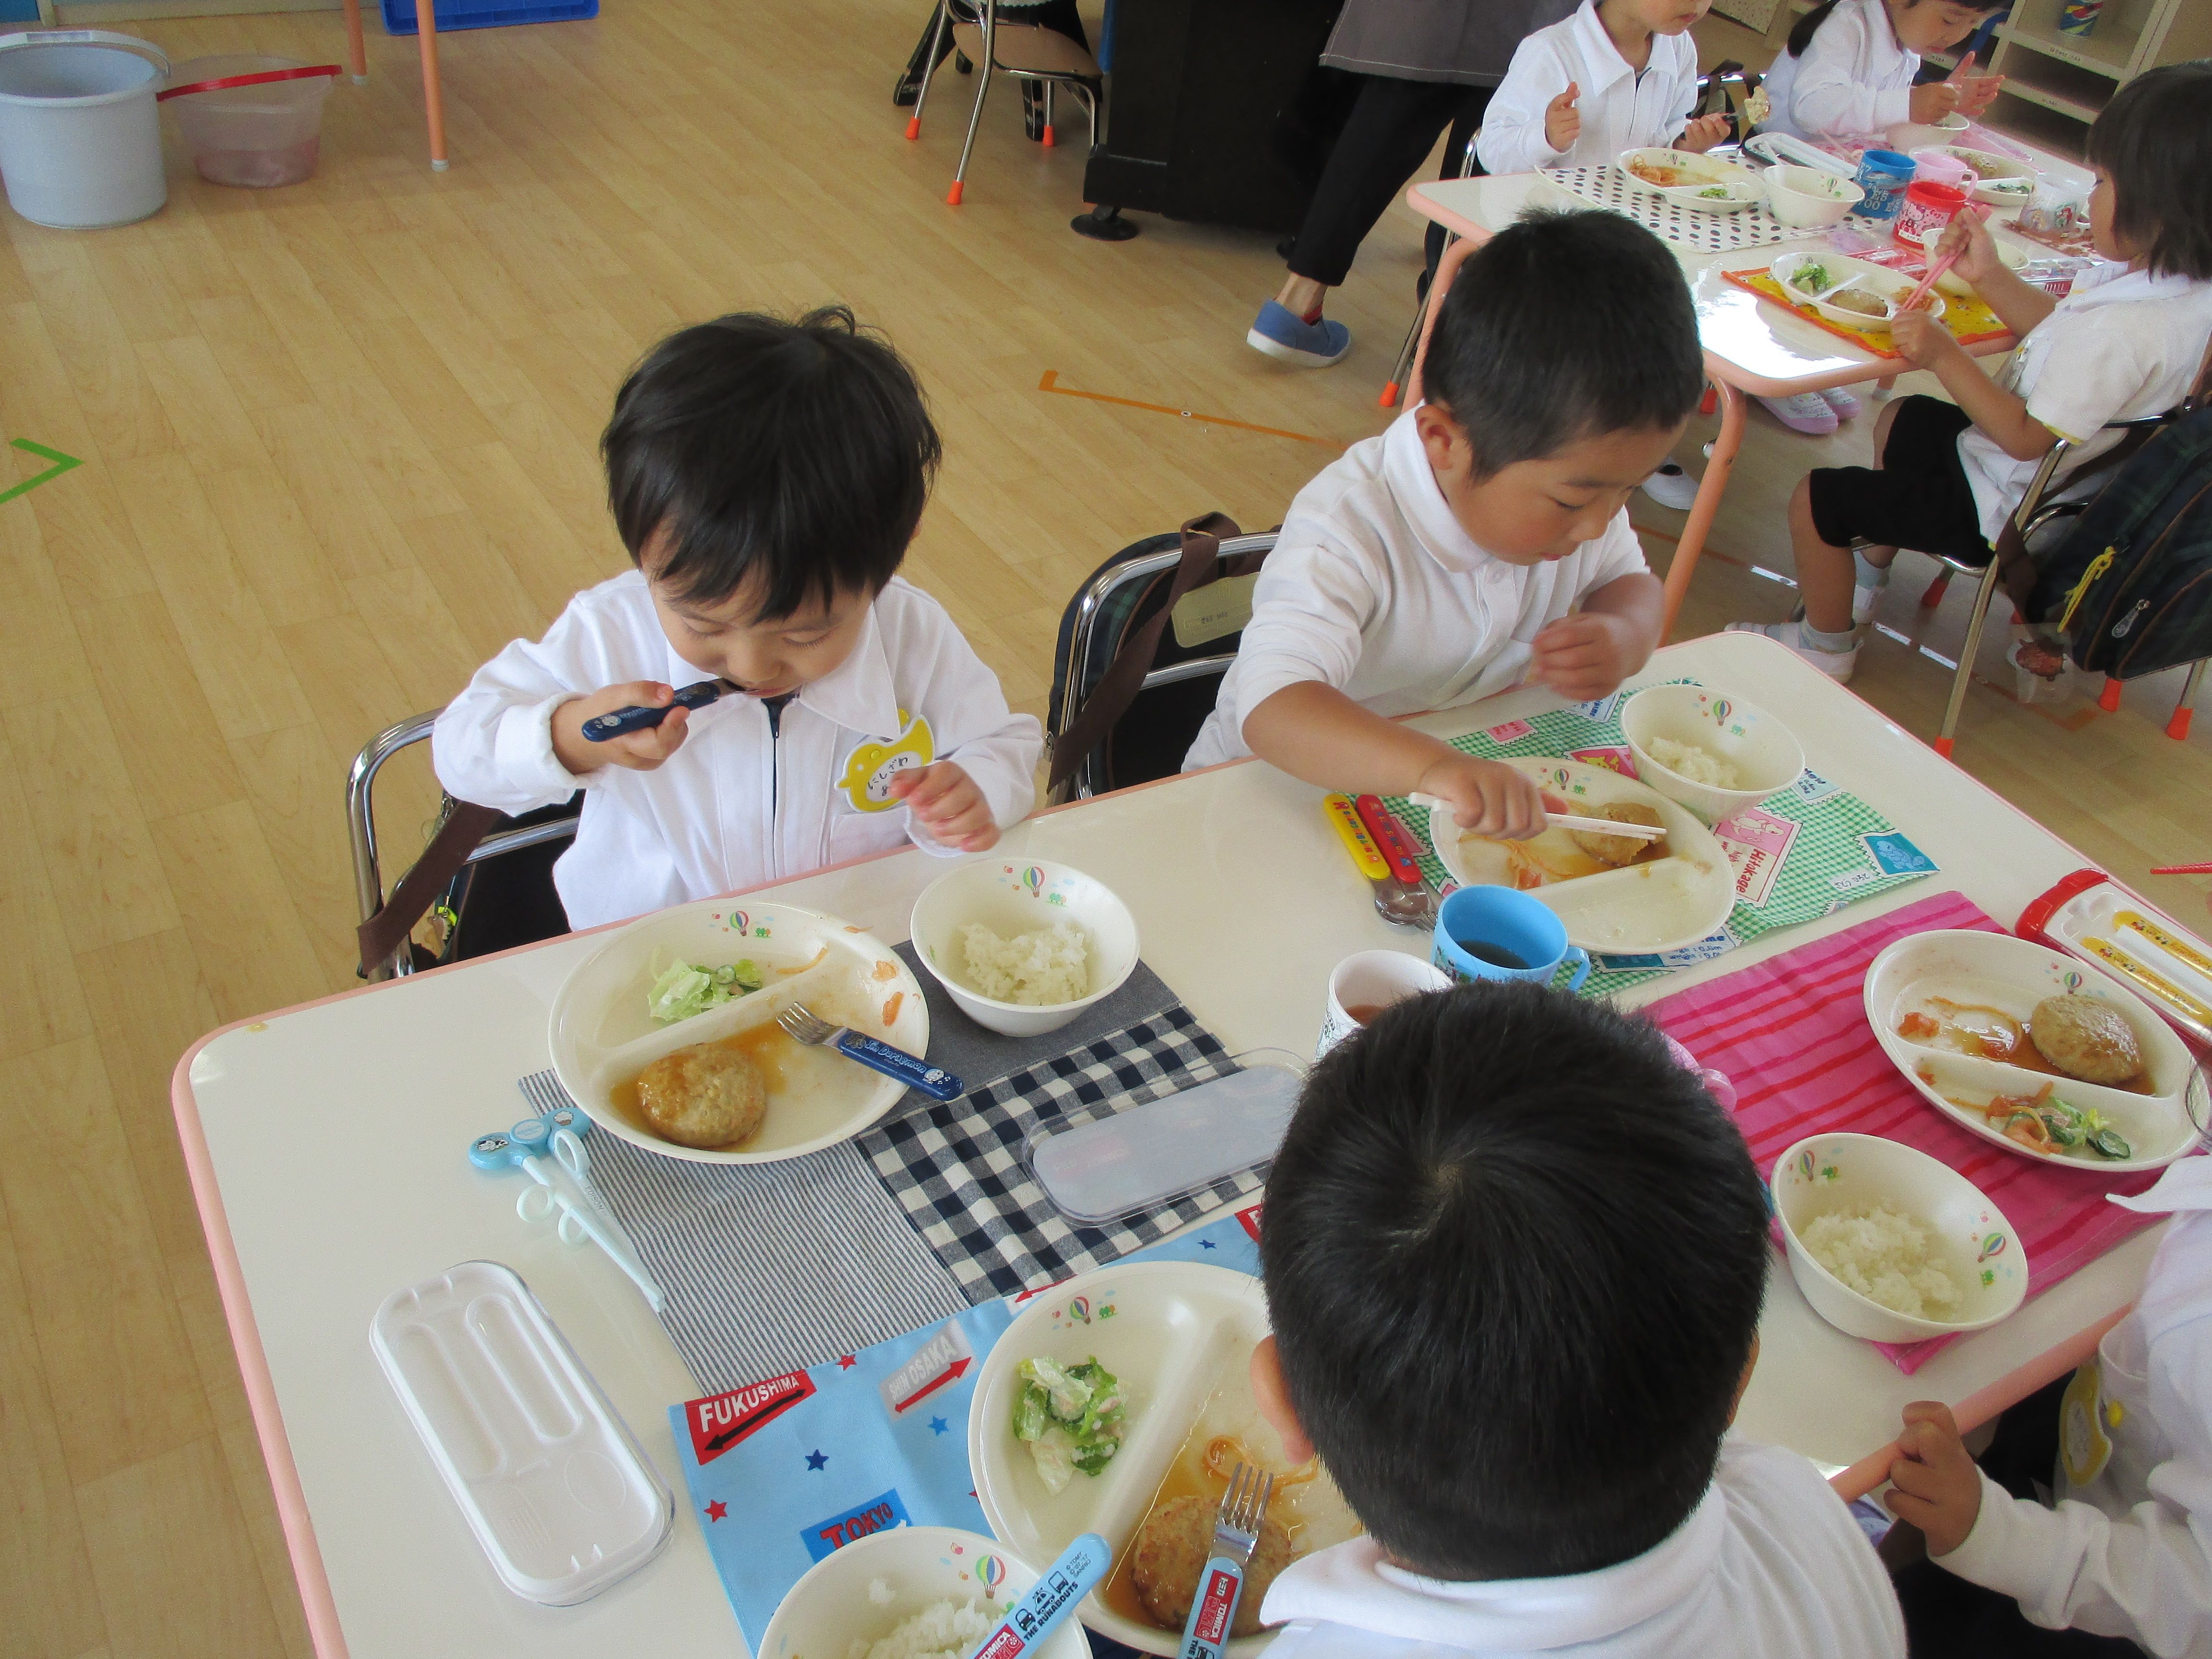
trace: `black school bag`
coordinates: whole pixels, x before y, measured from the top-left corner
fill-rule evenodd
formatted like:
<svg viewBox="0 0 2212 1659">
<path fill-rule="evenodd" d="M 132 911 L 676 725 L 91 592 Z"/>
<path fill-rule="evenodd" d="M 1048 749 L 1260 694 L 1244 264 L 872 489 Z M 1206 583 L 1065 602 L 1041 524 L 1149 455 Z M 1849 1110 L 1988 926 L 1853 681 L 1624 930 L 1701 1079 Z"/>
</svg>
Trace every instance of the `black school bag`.
<svg viewBox="0 0 2212 1659">
<path fill-rule="evenodd" d="M 2124 463 L 2078 516 L 2040 567 L 2026 617 L 2067 632 L 2069 655 L 2079 668 L 2124 681 L 2212 656 L 2212 407 L 2199 407 L 2158 430 Z"/>
</svg>

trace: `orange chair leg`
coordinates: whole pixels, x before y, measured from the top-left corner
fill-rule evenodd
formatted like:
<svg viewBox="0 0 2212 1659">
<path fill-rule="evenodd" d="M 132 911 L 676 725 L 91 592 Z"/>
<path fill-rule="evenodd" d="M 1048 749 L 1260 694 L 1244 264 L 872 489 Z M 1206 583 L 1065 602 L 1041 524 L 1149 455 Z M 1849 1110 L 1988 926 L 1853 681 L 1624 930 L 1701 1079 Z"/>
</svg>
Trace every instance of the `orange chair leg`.
<svg viewBox="0 0 2212 1659">
<path fill-rule="evenodd" d="M 2117 712 L 2121 703 L 2122 683 L 2117 679 L 2108 677 L 2098 699 L 2099 707 L 2106 712 Z"/>
<path fill-rule="evenodd" d="M 1705 389 L 1698 405 L 1698 414 L 1710 416 L 1715 410 L 1717 402 L 1717 389 L 1709 383 Z"/>
<path fill-rule="evenodd" d="M 1042 146 L 1047 148 L 1055 147 L 1056 142 L 1054 127 L 1047 124 L 1042 129 L 1041 141 Z"/>
<path fill-rule="evenodd" d="M 1938 755 L 1947 759 L 1952 757 L 1956 739 L 1950 737 L 1940 737 L 1935 740 L 1933 746 Z"/>
<path fill-rule="evenodd" d="M 1935 609 L 1940 605 L 1947 591 L 1951 577 L 1949 567 L 1943 567 L 1923 593 L 1919 602 L 1920 609 Z"/>
<path fill-rule="evenodd" d="M 951 185 L 945 200 L 949 205 L 957 206 L 962 204 L 963 187 L 962 180 L 956 179 Z"/>
<path fill-rule="evenodd" d="M 907 127 L 905 136 L 908 141 L 918 140 L 921 131 L 921 120 L 919 116 L 910 117 Z"/>
<path fill-rule="evenodd" d="M 2175 740 L 2185 740 L 2189 737 L 2194 710 L 2187 707 L 2181 707 L 2175 710 L 2166 727 L 2166 736 Z"/>
<path fill-rule="evenodd" d="M 1396 407 L 1401 389 L 1396 380 L 1389 381 L 1377 400 L 1380 407 L 1387 408 Z"/>
</svg>

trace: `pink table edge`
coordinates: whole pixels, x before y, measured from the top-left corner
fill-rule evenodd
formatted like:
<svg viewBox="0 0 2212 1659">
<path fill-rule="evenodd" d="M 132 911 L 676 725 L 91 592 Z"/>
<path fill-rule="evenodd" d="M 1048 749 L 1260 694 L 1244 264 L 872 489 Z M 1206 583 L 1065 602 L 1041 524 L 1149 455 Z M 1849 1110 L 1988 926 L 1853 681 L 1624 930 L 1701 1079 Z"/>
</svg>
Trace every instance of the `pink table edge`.
<svg viewBox="0 0 2212 1659">
<path fill-rule="evenodd" d="M 224 1311 L 315 1651 L 320 1659 L 347 1659 L 348 1650 L 245 1281 L 191 1084 L 191 1064 L 208 1044 L 229 1033 L 285 1016 L 392 988 L 389 981 L 355 988 L 265 1013 L 231 1021 L 202 1036 L 184 1053 L 173 1073 L 171 1106 Z M 1960 1431 L 1969 1431 L 2084 1362 L 2104 1334 L 2130 1310 L 2124 1306 L 1953 1405 Z M 1828 1478 L 1832 1487 L 1847 1503 L 1883 1485 L 1897 1449 L 1893 1442 Z M 1136 785 L 1102 796 L 1048 806 L 1030 816 L 1048 817 L 1231 767 L 1255 763 L 1247 757 Z M 433 975 L 477 965 L 629 924 L 616 922 L 427 971 Z M 2049 835 L 2049 830 L 1986 785 L 1962 770 L 1958 775 L 2000 808 Z M 896 849 L 807 872 L 810 877 L 899 855 Z M 769 881 L 720 896 L 732 897 L 783 884 Z M 1869 712 L 1887 724 L 1889 718 L 1868 704 Z M 1864 703 L 1845 686 L 1834 690 Z M 1762 640 L 1773 651 L 1786 648 Z"/>
</svg>

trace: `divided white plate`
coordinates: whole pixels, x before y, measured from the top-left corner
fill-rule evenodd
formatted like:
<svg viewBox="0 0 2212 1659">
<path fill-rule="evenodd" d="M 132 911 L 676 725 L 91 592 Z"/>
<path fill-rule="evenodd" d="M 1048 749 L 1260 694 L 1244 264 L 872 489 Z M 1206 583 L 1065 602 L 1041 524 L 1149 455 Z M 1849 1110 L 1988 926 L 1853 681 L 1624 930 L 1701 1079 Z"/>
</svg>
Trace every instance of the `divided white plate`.
<svg viewBox="0 0 2212 1659">
<path fill-rule="evenodd" d="M 1680 948 L 1711 935 L 1727 921 L 1735 900 L 1735 871 L 1713 833 L 1684 806 L 1607 768 L 1557 759 L 1519 757 L 1504 763 L 1527 774 L 1542 788 L 1581 810 L 1632 800 L 1656 809 L 1668 832 L 1668 857 L 1526 889 L 1561 917 L 1571 942 L 1595 953 L 1645 954 Z M 1431 811 L 1427 830 L 1440 862 L 1461 884 L 1522 887 L 1532 860 L 1574 860 L 1583 858 L 1565 830 L 1549 830 L 1528 842 L 1513 843 L 1462 837 L 1447 813 Z"/>
<path fill-rule="evenodd" d="M 1931 932 L 1900 939 L 1879 954 L 1869 969 L 1863 993 L 1868 1018 L 1886 1053 L 1929 1103 L 1977 1135 L 2022 1157 L 2110 1176 L 2160 1169 L 2191 1151 L 2198 1138 L 2188 1109 L 2193 1088 L 2202 1106 L 2203 1085 L 2188 1049 L 2159 1017 L 2133 994 L 2086 971 L 2081 964 L 2057 951 L 2006 935 L 1963 930 Z M 1959 1004 L 1994 1008 L 2023 1024 L 2038 1002 L 2061 994 L 2089 997 L 2106 1003 L 2130 1022 L 2140 1043 L 2154 1092 L 2147 1095 L 2060 1078 L 1990 1059 L 1928 1046 L 1898 1035 L 1899 1023 L 1936 996 Z M 2046 1157 L 2007 1139 L 1980 1111 L 1956 1104 L 1954 1097 L 1977 1105 L 2001 1095 L 2031 1095 L 2051 1081 L 2069 1103 L 2102 1111 L 2130 1145 L 2135 1156 L 2124 1161 L 2064 1153 Z"/>
<path fill-rule="evenodd" d="M 1800 252 L 1779 256 L 1769 267 L 1771 276 L 1795 299 L 1804 302 L 1830 320 L 1849 327 L 1888 332 L 1891 315 L 1874 316 L 1834 304 L 1829 296 L 1845 289 L 1864 291 L 1895 307 L 1918 286 L 1917 280 L 1868 262 L 1832 253 Z M 1820 267 L 1826 278 L 1826 284 L 1810 292 L 1794 279 L 1808 267 Z M 1940 318 L 1944 308 L 1940 296 L 1927 309 Z"/>
<path fill-rule="evenodd" d="M 866 931 L 809 909 L 742 899 L 705 901 L 652 915 L 612 933 L 565 980 L 552 1005 L 549 1036 L 553 1066 L 562 1085 L 595 1124 L 658 1155 L 708 1163 L 759 1163 L 797 1157 L 848 1138 L 872 1125 L 902 1096 L 904 1085 L 824 1048 L 808 1048 L 776 1034 L 761 1056 L 774 1067 L 766 1115 L 759 1133 L 739 1151 L 696 1150 L 661 1139 L 616 1109 L 610 1091 L 667 1053 L 767 1025 L 795 1000 L 821 1017 L 919 1055 L 927 1049 L 928 1017 L 921 985 L 902 959 Z M 666 1026 L 657 1024 L 646 1010 L 654 966 L 678 960 L 712 968 L 750 958 L 765 972 L 763 990 Z"/>
<path fill-rule="evenodd" d="M 1683 206 L 1702 211 L 1734 212 L 1761 204 L 1766 198 L 1764 185 L 1753 170 L 1705 155 L 1659 147 L 1649 147 L 1621 152 L 1615 164 L 1634 188 L 1663 197 Z M 1679 170 L 1686 181 L 1680 185 L 1659 185 L 1638 177 L 1632 168 L 1632 162 Z M 1729 192 L 1724 197 L 1709 197 L 1703 192 L 1717 186 Z"/>
<path fill-rule="evenodd" d="M 1286 1467 L 1278 1439 L 1251 1408 L 1248 1376 L 1250 1352 L 1270 1330 L 1260 1281 L 1244 1273 L 1182 1261 L 1110 1266 L 1075 1278 L 1035 1297 L 994 1346 L 979 1375 L 969 1415 L 969 1452 L 979 1499 L 994 1536 L 1030 1560 L 1050 1560 L 1081 1532 L 1095 1531 L 1108 1540 L 1118 1565 L 1191 1431 L 1204 1413 L 1211 1430 L 1237 1433 L 1255 1454 L 1279 1469 Z M 1077 1474 L 1060 1494 L 1050 1494 L 1011 1426 L 1018 1363 L 1040 1354 L 1076 1364 L 1095 1356 L 1120 1382 L 1127 1401 L 1127 1433 L 1121 1449 L 1097 1477 Z M 1103 1585 L 1079 1609 L 1085 1626 L 1144 1652 L 1169 1656 L 1180 1651 L 1180 1635 L 1116 1613 L 1106 1604 Z M 1337 1542 L 1357 1528 L 1346 1511 L 1336 1529 L 1307 1516 L 1310 1551 Z M 1231 1641 L 1228 1659 L 1254 1659 L 1273 1638 L 1266 1634 Z"/>
</svg>

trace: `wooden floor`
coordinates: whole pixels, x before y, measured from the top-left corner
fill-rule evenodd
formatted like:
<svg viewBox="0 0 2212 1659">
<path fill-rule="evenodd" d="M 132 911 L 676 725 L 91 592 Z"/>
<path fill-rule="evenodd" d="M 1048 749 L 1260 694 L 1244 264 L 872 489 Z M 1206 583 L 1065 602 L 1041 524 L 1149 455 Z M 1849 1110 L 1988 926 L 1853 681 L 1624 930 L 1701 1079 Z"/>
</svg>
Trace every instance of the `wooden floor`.
<svg viewBox="0 0 2212 1659">
<path fill-rule="evenodd" d="M 0 216 L 0 432 L 82 459 L 0 512 L 0 1659 L 306 1654 L 305 1632 L 168 1114 L 171 1066 L 209 1027 L 351 985 L 353 912 L 340 804 L 347 761 L 377 728 L 446 700 L 507 639 L 538 633 L 574 590 L 624 565 L 604 514 L 593 441 L 624 367 L 666 330 L 727 309 L 848 301 L 911 355 L 933 399 L 949 459 L 908 571 L 948 604 L 1022 707 L 1042 710 L 1057 617 L 1075 581 L 1113 549 L 1211 507 L 1264 526 L 1340 446 L 1380 429 L 1376 398 L 1410 312 L 1419 227 L 1394 213 L 1333 305 L 1359 343 L 1334 373 L 1293 374 L 1248 350 L 1243 331 L 1281 274 L 1271 237 L 1158 222 L 1118 247 L 1077 240 L 1082 149 L 1025 144 L 1009 87 L 994 93 L 963 209 L 943 205 L 970 82 L 951 79 L 918 146 L 886 97 L 927 9 L 921 0 L 849 0 L 836 9 L 609 0 L 599 21 L 446 35 L 453 169 L 427 169 L 411 43 L 371 33 L 372 86 L 336 88 L 315 180 L 267 194 L 204 186 L 173 152 L 169 207 L 140 227 L 69 234 Z M 2171 689 L 2136 690 L 2115 717 L 2073 701 L 2021 706 L 1995 653 L 1969 707 L 1961 763 L 2123 877 L 2206 851 L 2212 812 L 2212 714 L 2187 745 L 2159 735 Z M 1759 414 L 1683 629 L 1787 610 L 1780 501 L 1806 465 L 1863 453 L 1865 419 L 1825 442 L 1790 436 Z M 335 13 L 131 26 L 177 58 L 249 48 L 326 62 L 343 54 Z M 1911 644 L 1877 637 L 1859 688 L 1911 731 L 1931 732 L 1948 676 Z M 1939 653 L 1954 649 L 1963 597 L 1923 614 L 1908 572 L 1882 620 Z M 386 797 L 386 826 L 401 841 L 433 806 L 419 766 Z M 1680 517 L 1638 501 L 1656 560 Z M 0 449 L 0 491 L 49 463 Z M 2147 890 L 2201 920 L 2185 884 L 2149 878 Z"/>
</svg>

